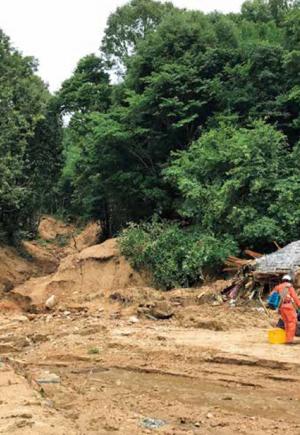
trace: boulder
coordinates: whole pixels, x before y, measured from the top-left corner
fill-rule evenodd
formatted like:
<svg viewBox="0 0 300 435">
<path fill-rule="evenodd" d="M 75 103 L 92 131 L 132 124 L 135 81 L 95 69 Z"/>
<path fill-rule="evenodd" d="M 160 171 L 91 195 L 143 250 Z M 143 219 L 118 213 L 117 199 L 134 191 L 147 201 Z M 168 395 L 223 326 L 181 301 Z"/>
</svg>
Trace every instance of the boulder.
<svg viewBox="0 0 300 435">
<path fill-rule="evenodd" d="M 45 307 L 49 309 L 53 309 L 57 304 L 58 303 L 57 299 L 55 295 L 51 295 L 53 296 L 50 296 L 47 300 L 45 304 Z"/>
<path fill-rule="evenodd" d="M 157 319 L 162 319 L 162 320 L 171 318 L 174 314 L 174 312 L 173 308 L 171 304 L 165 301 L 161 301 L 161 302 L 154 303 L 156 304 L 150 309 L 150 315 Z"/>
</svg>

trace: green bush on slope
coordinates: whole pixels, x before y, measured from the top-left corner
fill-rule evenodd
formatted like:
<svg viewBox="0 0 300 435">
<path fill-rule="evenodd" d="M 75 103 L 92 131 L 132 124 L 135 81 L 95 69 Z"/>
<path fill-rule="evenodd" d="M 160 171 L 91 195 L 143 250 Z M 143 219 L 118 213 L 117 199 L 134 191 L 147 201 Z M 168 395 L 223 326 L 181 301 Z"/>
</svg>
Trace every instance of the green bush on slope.
<svg viewBox="0 0 300 435">
<path fill-rule="evenodd" d="M 154 220 L 149 223 L 135 224 L 131 224 L 121 233 L 120 242 L 121 253 L 127 257 L 134 268 L 141 270 L 146 269 L 151 272 L 155 285 L 161 288 L 170 289 L 175 287 L 190 286 L 204 279 L 204 275 L 213 268 L 215 273 L 222 264 L 225 258 L 229 255 L 237 252 L 237 246 L 230 237 L 224 237 L 219 240 L 212 235 L 200 233 L 197 227 L 186 229 L 180 227 L 178 223 Z"/>
</svg>

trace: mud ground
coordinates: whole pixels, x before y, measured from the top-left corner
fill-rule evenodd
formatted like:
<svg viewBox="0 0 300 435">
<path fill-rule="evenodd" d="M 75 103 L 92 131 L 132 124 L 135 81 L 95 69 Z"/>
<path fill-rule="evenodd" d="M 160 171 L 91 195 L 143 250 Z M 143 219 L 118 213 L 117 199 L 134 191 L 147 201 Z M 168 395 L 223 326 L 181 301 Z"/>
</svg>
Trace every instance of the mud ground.
<svg viewBox="0 0 300 435">
<path fill-rule="evenodd" d="M 118 304 L 101 306 L 100 301 L 91 305 L 65 308 L 61 311 L 33 315 L 7 314 L 1 316 L 0 336 L 1 370 L 0 433 L 31 434 L 158 434 L 295 434 L 300 434 L 299 391 L 300 369 L 300 342 L 292 347 L 269 345 L 266 341 L 267 327 L 251 325 L 247 328 L 220 331 L 180 326 L 182 322 L 175 319 L 165 320 L 136 319 Z M 228 310 L 223 306 L 212 307 L 204 305 L 197 307 L 200 316 L 214 315 L 222 318 L 228 316 Z M 150 429 L 148 419 L 157 419 L 162 426 L 157 429 Z M 59 377 L 58 383 L 38 383 L 54 375 Z M 230 315 L 237 319 L 243 315 L 238 309 L 232 309 Z"/>
<path fill-rule="evenodd" d="M 267 344 L 267 332 L 271 321 L 256 301 L 242 303 L 235 307 L 221 301 L 220 292 L 229 282 L 220 280 L 196 289 L 178 289 L 171 292 L 161 292 L 153 289 L 147 277 L 135 272 L 119 252 L 117 241 L 112 239 L 97 245 L 99 227 L 92 223 L 80 233 L 73 227 L 48 216 L 42 219 L 39 230 L 39 240 L 23 243 L 31 257 L 30 261 L 11 248 L 0 246 L 0 434 L 40 435 L 153 434 L 175 435 L 210 434 L 300 434 L 300 340 L 294 347 L 274 346 Z M 44 304 L 50 295 L 56 295 L 58 304 L 48 312 Z"/>
</svg>

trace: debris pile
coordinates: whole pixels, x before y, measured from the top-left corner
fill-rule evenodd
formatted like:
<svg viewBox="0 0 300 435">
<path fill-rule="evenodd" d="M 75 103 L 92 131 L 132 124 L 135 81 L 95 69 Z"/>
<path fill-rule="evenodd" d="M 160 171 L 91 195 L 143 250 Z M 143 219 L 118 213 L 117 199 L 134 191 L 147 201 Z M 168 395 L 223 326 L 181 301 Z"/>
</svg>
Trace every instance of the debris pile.
<svg viewBox="0 0 300 435">
<path fill-rule="evenodd" d="M 280 280 L 283 275 L 287 273 L 292 275 L 295 287 L 300 287 L 300 241 L 296 241 L 289 244 L 283 248 L 279 248 L 276 252 L 266 255 L 261 254 L 250 250 L 246 250 L 245 254 L 252 259 L 243 259 L 235 257 L 229 257 L 225 263 L 225 267 L 224 271 L 228 272 L 235 273 L 232 283 L 221 292 L 224 300 L 238 300 L 236 299 L 251 300 L 255 298 L 260 298 L 271 290 Z"/>
<path fill-rule="evenodd" d="M 296 278 L 299 273 L 300 269 L 300 241 L 296 241 L 289 244 L 283 248 L 269 255 L 263 256 L 256 261 L 255 273 L 254 275 L 256 280 L 269 280 L 270 278 L 274 279 L 275 278 L 280 279 L 281 276 L 287 273 L 292 274 L 294 279 Z"/>
</svg>

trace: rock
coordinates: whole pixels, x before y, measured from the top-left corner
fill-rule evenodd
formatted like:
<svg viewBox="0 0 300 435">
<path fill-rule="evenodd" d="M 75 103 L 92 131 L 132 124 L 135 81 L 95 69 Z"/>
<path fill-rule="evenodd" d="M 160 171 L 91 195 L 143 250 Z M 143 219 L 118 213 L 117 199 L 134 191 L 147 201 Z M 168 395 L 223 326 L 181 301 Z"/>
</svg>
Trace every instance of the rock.
<svg viewBox="0 0 300 435">
<path fill-rule="evenodd" d="M 31 419 L 33 418 L 33 415 L 30 413 L 19 413 L 21 414 L 16 414 L 10 415 L 10 418 L 16 418 Z"/>
<path fill-rule="evenodd" d="M 48 315 L 45 320 L 47 324 L 48 323 L 52 320 L 52 317 L 53 319 L 52 315 Z"/>
<path fill-rule="evenodd" d="M 53 373 L 45 373 L 45 374 L 40 377 L 41 378 L 36 379 L 36 382 L 39 384 L 56 384 L 60 383 L 60 377 L 57 375 Z"/>
<path fill-rule="evenodd" d="M 109 297 L 110 301 L 114 302 L 118 302 L 122 304 L 128 304 L 132 301 L 130 297 L 127 297 L 122 294 L 119 292 L 113 292 Z"/>
<path fill-rule="evenodd" d="M 141 426 L 147 429 L 158 429 L 161 427 L 165 426 L 167 423 L 166 421 L 158 419 L 152 418 L 144 418 L 141 422 Z"/>
<path fill-rule="evenodd" d="M 118 335 L 126 337 L 133 335 L 133 332 L 131 331 L 120 331 Z"/>
<path fill-rule="evenodd" d="M 139 319 L 135 316 L 131 316 L 129 319 L 129 323 L 135 324 L 139 322 Z"/>
<path fill-rule="evenodd" d="M 57 299 L 55 295 L 51 295 L 53 296 L 50 296 L 47 300 L 45 304 L 45 307 L 49 309 L 53 309 L 57 304 L 58 303 Z"/>
<path fill-rule="evenodd" d="M 163 302 L 158 302 L 152 307 L 150 311 L 150 315 L 157 319 L 167 319 L 171 318 L 174 314 L 174 312 L 172 306 L 167 302 L 161 301 Z"/>
<path fill-rule="evenodd" d="M 214 417 L 212 413 L 209 412 L 206 416 L 208 419 L 212 419 Z"/>
<path fill-rule="evenodd" d="M 19 349 L 26 347 L 32 344 L 32 342 L 29 337 L 23 336 L 15 336 L 12 338 L 12 342 L 16 348 L 17 347 Z"/>
<path fill-rule="evenodd" d="M 225 396 L 225 398 L 224 396 L 222 400 L 229 401 L 233 400 L 233 397 L 229 396 Z"/>
<path fill-rule="evenodd" d="M 40 343 L 47 342 L 49 339 L 48 335 L 37 333 L 36 333 L 31 336 L 30 337 L 33 343 Z"/>
<path fill-rule="evenodd" d="M 3 354 L 7 353 L 16 352 L 19 350 L 11 344 L 10 343 L 6 343 L 4 344 L 0 344 L 0 354 L 5 353 Z"/>
<path fill-rule="evenodd" d="M 63 315 L 64 313 L 64 316 L 68 316 L 72 313 L 69 311 L 64 311 Z"/>
<path fill-rule="evenodd" d="M 225 427 L 229 425 L 229 423 L 227 422 L 217 422 L 215 423 L 211 423 L 211 427 L 214 428 L 221 427 Z"/>
<path fill-rule="evenodd" d="M 22 323 L 30 322 L 29 321 L 29 320 L 27 316 L 22 315 L 18 316 L 13 317 L 13 319 L 11 320 L 16 321 Z"/>
<path fill-rule="evenodd" d="M 265 311 L 263 307 L 257 307 L 259 308 L 255 308 L 255 312 L 256 311 L 260 313 L 264 313 L 264 311 Z"/>
<path fill-rule="evenodd" d="M 52 400 L 48 399 L 44 401 L 43 404 L 45 406 L 50 408 L 54 408 L 54 402 Z"/>
</svg>

